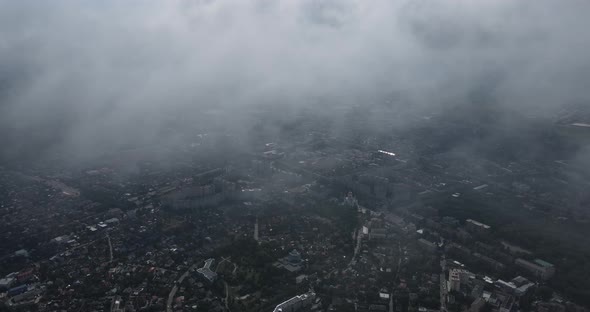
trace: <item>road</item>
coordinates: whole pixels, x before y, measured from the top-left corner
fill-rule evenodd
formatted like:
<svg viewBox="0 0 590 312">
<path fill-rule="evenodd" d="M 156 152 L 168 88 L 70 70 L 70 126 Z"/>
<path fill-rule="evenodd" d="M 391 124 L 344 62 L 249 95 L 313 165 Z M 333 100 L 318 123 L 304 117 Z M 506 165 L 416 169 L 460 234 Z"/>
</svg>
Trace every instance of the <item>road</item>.
<svg viewBox="0 0 590 312">
<path fill-rule="evenodd" d="M 166 311 L 168 312 L 172 312 L 172 302 L 176 293 L 178 289 L 178 285 L 180 285 L 183 281 L 190 273 L 190 271 L 194 270 L 197 266 L 197 264 L 193 264 L 185 273 L 180 276 L 176 283 L 171 290 L 169 294 L 166 307 Z"/>
<path fill-rule="evenodd" d="M 231 261 L 231 257 L 226 258 L 222 257 L 222 261 L 220 261 L 216 267 L 215 272 L 217 273 L 221 264 L 227 261 L 228 262 L 234 266 L 233 271 L 232 269 L 232 274 L 235 275 L 238 267 L 237 264 Z"/>
<path fill-rule="evenodd" d="M 80 309 L 79 308 L 78 312 L 83 311 L 83 309 L 85 306 L 86 300 L 82 300 L 82 303 Z"/>
<path fill-rule="evenodd" d="M 397 273 L 398 277 L 401 270 L 402 257 L 404 257 L 403 252 L 402 254 L 401 242 L 398 241 L 398 249 L 399 255 L 397 269 Z"/>
<path fill-rule="evenodd" d="M 402 259 L 404 256 L 403 251 L 402 253 L 401 243 L 402 242 L 398 241 L 398 259 L 397 270 L 396 279 L 399 278 L 401 269 Z M 393 290 L 390 294 L 389 311 L 389 312 L 393 312 L 394 310 L 394 306 L 393 301 L 394 293 Z"/>
<path fill-rule="evenodd" d="M 394 293 L 392 292 L 390 293 L 389 308 L 389 312 L 394 312 L 393 301 L 393 297 Z"/>
<path fill-rule="evenodd" d="M 356 243 L 353 256 L 348 266 L 349 267 L 353 267 L 351 266 L 355 263 L 356 257 L 358 254 L 360 250 L 362 237 L 362 229 L 358 229 L 356 233 Z"/>
<path fill-rule="evenodd" d="M 107 238 L 109 246 L 110 256 L 110 261 L 108 262 L 112 262 L 113 260 L 113 250 L 110 237 L 107 231 Z"/>
<path fill-rule="evenodd" d="M 445 274 L 446 268 L 446 262 L 444 254 L 440 263 L 441 267 L 440 280 L 440 300 L 441 304 L 440 309 L 441 312 L 445 312 L 447 311 L 446 304 L 446 300 L 448 292 Z"/>
<path fill-rule="evenodd" d="M 230 257 L 227 258 L 223 257 L 222 256 L 222 260 L 219 262 L 218 263 L 216 267 L 215 272 L 217 273 L 221 265 L 222 264 L 227 261 L 231 263 L 233 262 L 230 261 Z"/>
<path fill-rule="evenodd" d="M 228 312 L 231 312 L 229 308 L 228 302 L 229 296 L 229 287 L 227 283 L 227 282 L 224 281 L 225 295 L 224 304 L 225 302 L 225 308 L 226 308 Z"/>
<path fill-rule="evenodd" d="M 441 305 L 440 310 L 441 312 L 445 312 L 446 310 L 446 305 L 447 289 L 445 275 L 444 271 L 443 273 L 440 274 L 440 299 Z"/>
</svg>

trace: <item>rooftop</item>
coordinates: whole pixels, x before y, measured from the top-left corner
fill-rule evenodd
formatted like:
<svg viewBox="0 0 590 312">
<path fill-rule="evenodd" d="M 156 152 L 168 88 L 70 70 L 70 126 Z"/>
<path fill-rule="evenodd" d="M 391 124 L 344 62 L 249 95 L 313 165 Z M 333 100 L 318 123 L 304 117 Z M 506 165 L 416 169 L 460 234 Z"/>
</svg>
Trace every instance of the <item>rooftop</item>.
<svg viewBox="0 0 590 312">
<path fill-rule="evenodd" d="M 197 269 L 197 272 L 207 279 L 208 281 L 212 282 L 216 279 L 217 275 L 218 274 L 210 269 L 215 259 L 211 258 L 206 260 L 204 266 L 201 268 Z"/>
<path fill-rule="evenodd" d="M 471 223 L 480 227 L 482 227 L 486 229 L 492 228 L 490 226 L 474 220 L 472 219 L 467 219 L 466 222 Z"/>
<path fill-rule="evenodd" d="M 535 259 L 534 262 L 539 265 L 543 267 L 553 267 L 554 265 L 543 260 L 539 259 Z"/>
<path fill-rule="evenodd" d="M 307 300 L 313 300 L 314 297 L 315 299 L 315 293 L 312 292 L 300 295 L 291 298 L 283 302 L 276 306 L 273 312 L 276 312 L 291 311 L 290 307 L 294 305 L 303 303 Z"/>
</svg>

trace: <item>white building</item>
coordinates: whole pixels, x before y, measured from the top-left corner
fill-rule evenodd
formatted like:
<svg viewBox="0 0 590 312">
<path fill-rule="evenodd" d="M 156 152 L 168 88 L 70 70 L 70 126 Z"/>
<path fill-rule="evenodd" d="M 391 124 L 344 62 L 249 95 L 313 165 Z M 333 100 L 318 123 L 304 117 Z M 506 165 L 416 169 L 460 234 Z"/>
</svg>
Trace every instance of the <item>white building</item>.
<svg viewBox="0 0 590 312">
<path fill-rule="evenodd" d="M 314 292 L 308 292 L 308 293 L 300 295 L 293 297 L 282 303 L 276 306 L 273 312 L 293 312 L 298 310 L 304 307 L 311 305 L 316 296 Z"/>
</svg>

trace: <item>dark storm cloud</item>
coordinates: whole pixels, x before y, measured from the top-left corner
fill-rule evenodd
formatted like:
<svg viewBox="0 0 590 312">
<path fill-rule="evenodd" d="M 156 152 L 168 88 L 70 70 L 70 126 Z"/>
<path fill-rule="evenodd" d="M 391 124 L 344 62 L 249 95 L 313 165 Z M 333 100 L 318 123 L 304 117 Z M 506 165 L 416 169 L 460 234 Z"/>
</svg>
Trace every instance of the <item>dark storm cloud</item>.
<svg viewBox="0 0 590 312">
<path fill-rule="evenodd" d="M 452 103 L 466 101 L 474 90 L 484 90 L 494 97 L 495 104 L 507 110 L 523 110 L 538 114 L 551 113 L 565 103 L 588 100 L 587 87 L 590 83 L 590 37 L 586 33 L 589 2 L 584 0 L 561 1 L 467 0 L 375 0 L 231 1 L 227 0 L 143 1 L 0 1 L 0 42 L 1 124 L 3 131 L 19 134 L 19 144 L 26 144 L 31 136 L 58 140 L 61 147 L 87 151 L 93 147 L 137 140 L 156 141 L 168 120 L 178 117 L 199 119 L 210 109 L 222 109 L 230 112 L 225 122 L 260 103 L 272 103 L 284 110 L 310 104 L 310 99 L 321 98 L 352 105 L 364 105 L 393 93 L 402 95 L 418 110 L 442 111 L 452 109 Z"/>
</svg>

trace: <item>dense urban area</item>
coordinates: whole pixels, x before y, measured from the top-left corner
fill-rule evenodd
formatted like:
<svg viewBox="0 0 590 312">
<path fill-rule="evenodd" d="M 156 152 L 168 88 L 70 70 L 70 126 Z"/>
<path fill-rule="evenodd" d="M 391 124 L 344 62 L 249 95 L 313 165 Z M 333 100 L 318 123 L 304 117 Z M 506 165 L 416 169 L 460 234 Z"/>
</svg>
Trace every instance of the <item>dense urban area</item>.
<svg viewBox="0 0 590 312">
<path fill-rule="evenodd" d="M 397 129 L 387 126 L 391 117 L 379 110 L 356 107 L 342 113 L 343 131 L 331 131 L 324 117 L 302 113 L 295 119 L 271 125 L 260 111 L 253 115 L 254 123 L 240 134 L 217 129 L 186 134 L 183 144 L 133 147 L 102 156 L 90 163 L 65 166 L 50 160 L 24 165 L 16 161 L 0 168 L 0 214 L 2 238 L 0 242 L 0 310 L 15 311 L 360 311 L 499 311 L 578 312 L 590 305 L 590 243 L 588 173 L 572 156 L 590 141 L 590 127 L 578 110 L 563 111 L 548 124 L 538 125 L 531 116 L 513 117 L 526 119 L 521 128 L 507 130 L 485 118 L 494 112 L 475 113 L 472 120 L 453 120 L 452 115 L 413 116 L 412 127 Z M 165 159 L 153 157 L 161 149 L 170 149 Z"/>
</svg>

